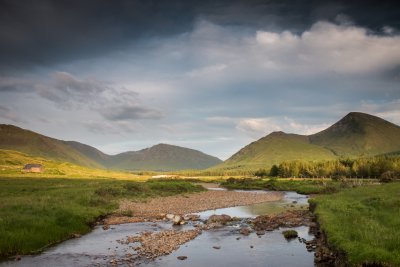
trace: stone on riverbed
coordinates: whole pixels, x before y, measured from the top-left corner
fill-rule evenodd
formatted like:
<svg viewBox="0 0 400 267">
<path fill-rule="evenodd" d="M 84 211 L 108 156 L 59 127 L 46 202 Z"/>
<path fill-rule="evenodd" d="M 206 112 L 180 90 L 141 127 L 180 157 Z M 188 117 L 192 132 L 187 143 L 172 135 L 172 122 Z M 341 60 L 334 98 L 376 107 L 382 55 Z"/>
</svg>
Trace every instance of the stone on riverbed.
<svg viewBox="0 0 400 267">
<path fill-rule="evenodd" d="M 184 221 L 182 216 L 178 215 L 174 215 L 173 219 L 172 220 L 172 221 L 174 225 L 179 225 L 184 224 Z"/>
<path fill-rule="evenodd" d="M 223 214 L 221 215 L 212 215 L 208 218 L 207 223 L 220 223 L 224 225 L 225 224 L 230 221 L 231 221 L 231 217 L 229 215 Z"/>
<path fill-rule="evenodd" d="M 245 235 L 246 235 L 246 236 L 250 234 L 251 230 L 250 228 L 246 227 L 242 228 L 241 228 L 239 232 L 241 233 L 239 234 Z"/>
</svg>

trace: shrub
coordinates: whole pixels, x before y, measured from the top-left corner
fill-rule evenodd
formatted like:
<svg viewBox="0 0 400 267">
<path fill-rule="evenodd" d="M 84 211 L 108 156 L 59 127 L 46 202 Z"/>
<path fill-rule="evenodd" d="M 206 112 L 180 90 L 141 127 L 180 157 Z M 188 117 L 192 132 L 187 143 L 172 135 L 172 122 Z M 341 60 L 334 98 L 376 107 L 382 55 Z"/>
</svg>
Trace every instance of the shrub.
<svg viewBox="0 0 400 267">
<path fill-rule="evenodd" d="M 393 171 L 387 171 L 383 173 L 382 173 L 379 180 L 382 183 L 387 183 L 392 182 L 398 178 L 398 174 L 397 174 Z"/>
</svg>

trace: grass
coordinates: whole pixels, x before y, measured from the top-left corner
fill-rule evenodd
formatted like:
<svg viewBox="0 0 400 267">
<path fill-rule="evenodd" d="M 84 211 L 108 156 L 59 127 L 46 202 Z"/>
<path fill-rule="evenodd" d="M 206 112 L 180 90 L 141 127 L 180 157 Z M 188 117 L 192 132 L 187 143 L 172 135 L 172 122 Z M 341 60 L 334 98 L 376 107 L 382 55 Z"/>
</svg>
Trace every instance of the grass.
<svg viewBox="0 0 400 267">
<path fill-rule="evenodd" d="M 344 190 L 336 194 L 319 196 L 312 201 L 316 204 L 316 213 L 322 229 L 327 235 L 328 243 L 338 250 L 344 252 L 350 264 L 360 266 L 364 263 L 372 264 L 377 263 L 384 266 L 400 266 L 400 183 L 391 183 L 386 185 L 363 187 Z"/>
<path fill-rule="evenodd" d="M 128 172 L 119 171 L 115 171 L 85 167 L 70 163 L 52 160 L 28 155 L 20 152 L 9 150 L 4 150 L 0 149 L 0 177 L 18 177 L 41 178 L 105 178 L 112 177 L 116 179 L 131 180 L 145 180 L 149 178 L 149 175 L 139 175 Z M 45 169 L 43 173 L 21 173 L 21 169 L 28 163 L 35 163 L 42 164 Z"/>
<path fill-rule="evenodd" d="M 234 189 L 251 190 L 255 190 L 257 189 L 262 190 L 287 191 L 294 191 L 301 194 L 311 194 L 332 193 L 340 191 L 341 189 L 353 186 L 353 181 L 343 182 L 339 182 L 328 179 L 278 179 L 274 178 L 266 179 L 258 179 L 246 178 L 240 179 L 230 178 L 220 184 L 227 189 L 236 190 Z M 370 181 L 362 181 L 365 183 L 370 183 Z"/>
<path fill-rule="evenodd" d="M 297 237 L 298 237 L 298 235 L 297 231 L 293 230 L 286 230 L 282 232 L 282 233 L 285 238 L 286 239 L 291 240 L 289 239 L 293 239 Z"/>
<path fill-rule="evenodd" d="M 182 181 L 158 181 L 150 180 L 146 182 L 138 182 L 109 179 L 65 179 L 39 178 L 35 179 L 23 178 L 0 178 L 0 258 L 18 254 L 26 254 L 39 252 L 47 246 L 67 239 L 74 233 L 84 234 L 90 230 L 91 226 L 99 217 L 110 213 L 117 208 L 118 200 L 123 198 L 140 199 L 157 196 L 163 196 L 200 191 L 204 189 L 188 182 Z"/>
</svg>

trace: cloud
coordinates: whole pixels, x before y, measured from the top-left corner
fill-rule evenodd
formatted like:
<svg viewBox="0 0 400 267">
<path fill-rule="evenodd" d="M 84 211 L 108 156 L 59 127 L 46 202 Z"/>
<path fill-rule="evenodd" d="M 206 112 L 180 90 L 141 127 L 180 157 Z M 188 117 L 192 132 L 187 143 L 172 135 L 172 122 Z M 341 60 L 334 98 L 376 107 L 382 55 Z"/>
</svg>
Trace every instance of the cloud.
<svg viewBox="0 0 400 267">
<path fill-rule="evenodd" d="M 99 81 L 95 79 L 79 79 L 71 74 L 66 72 L 55 72 L 52 76 L 52 80 L 47 84 L 37 84 L 36 87 L 38 94 L 44 98 L 62 105 L 70 105 L 76 103 L 88 103 L 93 102 L 96 97 L 102 93 L 106 91 L 113 90 L 107 83 Z"/>
<path fill-rule="evenodd" d="M 237 129 L 254 138 L 258 138 L 263 136 L 271 132 L 276 131 L 281 131 L 282 129 L 280 125 L 277 122 L 270 118 L 248 118 L 246 119 L 242 119 L 237 123 L 236 128 Z"/>
<path fill-rule="evenodd" d="M 204 78 L 206 76 L 212 75 L 212 74 L 220 72 L 227 68 L 227 65 L 223 64 L 216 64 L 214 65 L 208 66 L 192 70 L 186 73 L 190 77 L 200 77 Z"/>
<path fill-rule="evenodd" d="M 27 92 L 32 91 L 32 85 L 31 87 L 32 82 L 26 78 L 9 76 L 0 76 L 0 93 L 3 92 Z"/>
<path fill-rule="evenodd" d="M 18 115 L 9 108 L 5 106 L 0 105 L 0 118 L 2 119 L 16 123 L 21 122 L 25 122 L 25 121 L 21 119 Z"/>
<path fill-rule="evenodd" d="M 361 111 L 372 114 L 390 121 L 398 125 L 400 125 L 400 99 L 393 99 L 393 100 L 381 102 L 363 101 L 362 101 L 360 109 Z"/>
<path fill-rule="evenodd" d="M 289 133 L 301 134 L 308 135 L 316 133 L 325 129 L 329 127 L 330 125 L 326 123 L 318 124 L 303 124 L 299 122 L 292 118 L 286 117 L 271 117 L 267 118 L 245 118 L 237 120 L 236 129 L 253 138 L 259 138 L 265 136 L 270 133 L 276 131 L 283 131 Z"/>
<path fill-rule="evenodd" d="M 92 133 L 96 134 L 109 135 L 109 134 L 114 135 L 120 135 L 125 133 L 128 134 L 136 133 L 144 129 L 142 124 L 138 122 L 126 121 L 115 121 L 111 122 L 107 121 L 96 121 L 90 120 L 92 121 L 83 122 L 82 125 Z"/>
<path fill-rule="evenodd" d="M 164 116 L 161 112 L 153 108 L 147 107 L 140 103 L 139 94 L 123 87 L 116 88 L 109 83 L 92 78 L 80 79 L 69 73 L 65 72 L 57 72 L 52 75 L 52 79 L 47 83 L 36 84 L 35 87 L 39 95 L 44 98 L 57 104 L 57 106 L 66 109 L 87 109 L 95 111 L 102 115 L 106 119 L 112 121 L 137 120 L 160 119 Z"/>
<path fill-rule="evenodd" d="M 110 120 L 117 121 L 129 120 L 146 119 L 160 119 L 164 116 L 161 112 L 154 109 L 142 107 L 140 106 L 129 105 L 127 106 L 123 106 L 110 108 L 107 110 L 101 111 L 104 117 Z"/>
<path fill-rule="evenodd" d="M 353 75 L 377 73 L 391 69 L 400 64 L 400 36 L 394 35 L 389 36 L 374 34 L 365 28 L 348 24 L 336 24 L 324 21 L 317 22 L 299 35 L 290 31 L 277 32 L 258 30 L 254 35 L 232 28 L 219 26 L 203 21 L 198 24 L 184 45 L 191 46 L 181 49 L 188 52 L 188 57 L 194 57 L 197 62 L 208 62 L 208 66 L 193 72 L 195 74 L 203 74 L 220 71 L 223 78 L 233 74 L 244 74 L 241 76 L 251 77 L 263 75 L 266 79 L 284 75 L 314 77 L 321 74 L 332 74 Z"/>
<path fill-rule="evenodd" d="M 336 73 L 345 75 L 358 74 L 367 74 L 380 72 L 396 67 L 400 62 L 400 36 L 381 36 L 372 34 L 365 28 L 344 24 L 337 25 L 332 23 L 322 21 L 316 23 L 308 30 L 299 35 L 286 31 L 278 33 L 273 32 L 257 31 L 255 38 L 257 44 L 259 44 L 258 51 L 259 58 L 261 62 L 269 62 L 274 68 L 265 67 L 265 71 L 273 69 L 277 71 L 294 74 L 314 75 L 324 73 Z"/>
</svg>

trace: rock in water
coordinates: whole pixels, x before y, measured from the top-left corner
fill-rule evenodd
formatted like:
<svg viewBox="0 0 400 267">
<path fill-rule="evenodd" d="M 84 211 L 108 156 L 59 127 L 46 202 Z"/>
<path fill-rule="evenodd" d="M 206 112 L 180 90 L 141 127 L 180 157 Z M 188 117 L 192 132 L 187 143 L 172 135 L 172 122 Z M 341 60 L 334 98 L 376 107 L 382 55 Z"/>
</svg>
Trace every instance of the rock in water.
<svg viewBox="0 0 400 267">
<path fill-rule="evenodd" d="M 245 227 L 240 229 L 240 234 L 248 236 L 246 235 L 249 235 L 251 230 L 249 228 Z"/>
<path fill-rule="evenodd" d="M 175 215 L 173 214 L 166 214 L 165 216 L 168 220 L 172 220 L 173 219 Z"/>
<path fill-rule="evenodd" d="M 174 225 L 180 225 L 183 220 L 183 217 L 179 215 L 175 215 L 172 220 Z"/>
<path fill-rule="evenodd" d="M 221 215 L 212 215 L 208 218 L 207 223 L 218 223 L 225 224 L 230 221 L 231 221 L 231 217 L 229 215 L 223 214 Z"/>
<path fill-rule="evenodd" d="M 186 260 L 187 258 L 187 256 L 178 256 L 177 259 L 182 260 Z"/>
</svg>

